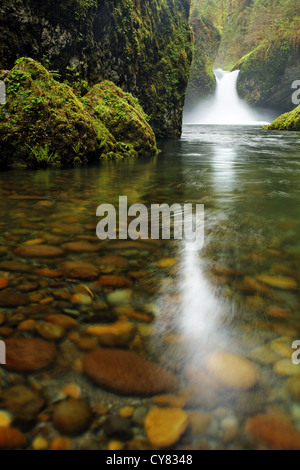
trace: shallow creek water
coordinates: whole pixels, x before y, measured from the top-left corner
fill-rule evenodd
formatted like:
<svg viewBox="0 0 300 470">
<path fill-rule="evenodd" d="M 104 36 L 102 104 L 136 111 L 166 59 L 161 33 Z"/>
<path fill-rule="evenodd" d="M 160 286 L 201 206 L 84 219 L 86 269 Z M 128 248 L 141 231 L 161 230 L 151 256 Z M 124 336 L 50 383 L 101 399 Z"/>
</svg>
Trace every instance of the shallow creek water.
<svg viewBox="0 0 300 470">
<path fill-rule="evenodd" d="M 292 363 L 292 343 L 300 338 L 299 296 L 300 278 L 300 148 L 299 133 L 269 132 L 253 127 L 191 126 L 185 126 L 181 140 L 160 142 L 161 153 L 155 158 L 109 162 L 94 167 L 29 171 L 12 170 L 0 173 L 0 338 L 7 346 L 7 365 L 0 365 L 0 425 L 20 430 L 16 447 L 28 448 L 115 449 L 227 449 L 300 448 L 300 365 Z M 205 204 L 205 243 L 200 251 L 187 251 L 180 240 L 99 240 L 96 236 L 96 208 L 105 202 L 117 206 L 121 195 L 127 196 L 129 204 Z M 95 351 L 109 353 L 98 357 Z M 153 362 L 162 368 L 152 370 Z"/>
</svg>

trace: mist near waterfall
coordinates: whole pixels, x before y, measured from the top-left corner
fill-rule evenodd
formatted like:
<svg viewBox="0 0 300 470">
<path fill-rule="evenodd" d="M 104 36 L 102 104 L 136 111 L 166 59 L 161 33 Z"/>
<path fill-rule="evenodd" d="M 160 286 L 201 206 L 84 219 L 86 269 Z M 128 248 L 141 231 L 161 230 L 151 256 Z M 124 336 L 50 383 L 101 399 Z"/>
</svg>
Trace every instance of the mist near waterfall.
<svg viewBox="0 0 300 470">
<path fill-rule="evenodd" d="M 183 122 L 186 124 L 228 125 L 265 125 L 270 123 L 274 118 L 270 112 L 253 110 L 249 105 L 238 96 L 237 89 L 237 81 L 240 70 L 231 72 L 219 68 L 213 70 L 216 78 L 216 88 L 214 96 L 208 99 L 200 101 L 192 110 L 184 109 Z"/>
</svg>

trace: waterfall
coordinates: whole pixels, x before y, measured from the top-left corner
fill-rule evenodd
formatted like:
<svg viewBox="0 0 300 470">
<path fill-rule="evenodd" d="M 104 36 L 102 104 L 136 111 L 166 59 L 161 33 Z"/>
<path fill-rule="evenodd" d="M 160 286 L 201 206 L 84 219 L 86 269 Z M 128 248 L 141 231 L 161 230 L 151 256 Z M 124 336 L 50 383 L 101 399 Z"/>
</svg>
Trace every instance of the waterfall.
<svg viewBox="0 0 300 470">
<path fill-rule="evenodd" d="M 201 124 L 224 125 L 262 125 L 270 123 L 263 121 L 259 113 L 251 109 L 250 106 L 239 97 L 237 91 L 237 82 L 239 70 L 231 72 L 219 69 L 214 69 L 214 74 L 216 78 L 216 89 L 215 94 L 211 99 L 203 101 L 191 112 L 187 112 L 185 118 L 186 123 Z"/>
</svg>

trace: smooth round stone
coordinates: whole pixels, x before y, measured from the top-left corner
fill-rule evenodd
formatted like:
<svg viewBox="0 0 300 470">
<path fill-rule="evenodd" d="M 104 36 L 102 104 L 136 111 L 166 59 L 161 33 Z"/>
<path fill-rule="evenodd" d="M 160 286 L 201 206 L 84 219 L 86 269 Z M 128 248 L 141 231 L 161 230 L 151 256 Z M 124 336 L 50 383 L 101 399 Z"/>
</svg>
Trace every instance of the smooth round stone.
<svg viewBox="0 0 300 470">
<path fill-rule="evenodd" d="M 134 407 L 130 406 L 124 406 L 119 412 L 120 417 L 125 418 L 130 418 L 132 415 L 134 411 Z"/>
<path fill-rule="evenodd" d="M 87 403 L 80 399 L 69 398 L 71 399 L 66 400 L 55 405 L 53 415 L 53 423 L 56 429 L 63 434 L 70 435 L 77 435 L 82 433 L 87 430 L 92 419 L 92 411 L 90 407 Z"/>
<path fill-rule="evenodd" d="M 30 299 L 27 295 L 11 291 L 3 291 L 1 292 L 0 293 L 0 307 L 15 307 L 24 306 L 30 303 Z"/>
<path fill-rule="evenodd" d="M 24 245 L 29 246 L 34 245 L 38 245 L 44 243 L 44 241 L 41 237 L 40 239 L 34 239 L 28 240 L 24 242 Z"/>
<path fill-rule="evenodd" d="M 171 446 L 177 442 L 188 427 L 189 421 L 188 414 L 181 409 L 177 408 L 152 408 L 147 415 L 145 419 L 145 430 L 150 443 L 157 448 L 163 448 Z"/>
<path fill-rule="evenodd" d="M 5 341 L 6 345 L 6 367 L 9 369 L 20 372 L 32 372 L 49 366 L 55 359 L 57 352 L 56 346 L 52 343 L 43 340 L 38 338 L 26 338 L 23 337 L 19 338 L 9 338 Z"/>
<path fill-rule="evenodd" d="M 300 450 L 300 432 L 287 420 L 283 418 L 271 415 L 261 414 L 248 419 L 246 423 L 246 431 L 256 440 L 262 442 L 272 449 L 277 450 Z"/>
<path fill-rule="evenodd" d="M 62 245 L 62 248 L 67 251 L 82 252 L 94 252 L 99 250 L 101 246 L 98 246 L 87 241 L 82 240 L 82 241 L 66 243 Z"/>
<path fill-rule="evenodd" d="M 40 276 L 52 278 L 60 277 L 62 276 L 62 272 L 57 270 L 53 270 L 46 268 L 41 268 L 43 269 L 38 269 L 34 272 Z"/>
<path fill-rule="evenodd" d="M 13 261 L 7 261 L 9 260 L 0 262 L 0 270 L 3 271 L 13 272 L 28 273 L 32 272 L 34 269 L 34 267 L 21 262 Z"/>
<path fill-rule="evenodd" d="M 3 391 L 0 396 L 0 401 L 1 407 L 7 409 L 13 413 L 15 418 L 22 421 L 30 421 L 35 418 L 41 410 L 45 405 L 45 398 L 41 392 L 33 390 L 29 388 L 24 385 L 16 385 Z"/>
<path fill-rule="evenodd" d="M 257 373 L 253 364 L 249 361 L 239 356 L 225 352 L 218 352 L 220 353 L 215 353 L 209 356 L 205 359 L 205 368 L 212 377 L 222 384 L 230 388 L 244 390 L 252 388 L 257 382 Z"/>
<path fill-rule="evenodd" d="M 119 267 L 121 268 L 126 266 L 127 265 L 127 261 L 124 257 L 116 255 L 106 255 L 102 257 L 101 257 L 98 261 L 99 266 L 108 266 Z"/>
<path fill-rule="evenodd" d="M 24 434 L 19 430 L 15 428 L 4 426 L 0 426 L 0 449 L 6 449 L 8 450 L 22 448 L 24 447 L 26 443 L 26 439 Z"/>
<path fill-rule="evenodd" d="M 51 314 L 44 317 L 47 322 L 55 323 L 53 324 L 59 325 L 64 328 L 67 329 L 76 328 L 74 327 L 78 326 L 78 322 L 74 319 L 67 315 L 61 314 Z"/>
<path fill-rule="evenodd" d="M 260 275 L 256 277 L 256 278 L 263 283 L 276 288 L 288 290 L 294 290 L 298 287 L 297 283 L 295 279 L 283 276 L 278 276 L 264 275 Z"/>
<path fill-rule="evenodd" d="M 174 375 L 158 365 L 143 358 L 133 352 L 116 349 L 104 349 L 102 350 L 94 351 L 86 355 L 83 362 L 84 371 L 97 385 L 123 395 L 130 395 L 147 396 L 175 390 L 178 386 L 178 380 Z"/>
<path fill-rule="evenodd" d="M 50 450 L 70 450 L 72 446 L 72 443 L 70 439 L 66 437 L 60 436 L 55 438 L 54 438 L 50 445 Z"/>
<path fill-rule="evenodd" d="M 86 305 L 90 305 L 93 301 L 92 297 L 87 293 L 78 292 L 74 294 L 73 294 L 70 299 L 72 303 L 77 304 Z"/>
<path fill-rule="evenodd" d="M 99 285 L 105 287 L 120 288 L 127 287 L 131 287 L 133 282 L 129 279 L 128 279 L 123 276 L 113 275 L 103 275 L 96 281 L 95 282 L 96 285 Z"/>
<path fill-rule="evenodd" d="M 62 326 L 54 323 L 48 322 L 42 322 L 35 327 L 37 331 L 43 338 L 51 340 L 58 340 L 62 338 L 65 334 L 65 328 Z"/>
<path fill-rule="evenodd" d="M 86 262 L 73 261 L 69 261 L 61 264 L 61 266 L 63 273 L 66 277 L 75 278 L 73 279 L 91 280 L 95 279 L 98 275 L 99 271 L 97 267 L 90 263 Z"/>
<path fill-rule="evenodd" d="M 129 304 L 131 300 L 132 294 L 132 290 L 130 289 L 121 289 L 110 293 L 107 295 L 107 299 L 108 303 L 112 305 Z"/>
<path fill-rule="evenodd" d="M 276 362 L 273 367 L 274 372 L 279 375 L 284 376 L 291 376 L 300 374 L 300 365 L 293 364 L 292 359 L 283 359 Z M 292 353 L 291 356 L 292 358 Z"/>
<path fill-rule="evenodd" d="M 177 260 L 173 258 L 166 258 L 162 259 L 157 262 L 157 266 L 161 268 L 166 268 L 175 266 L 177 264 Z"/>
<path fill-rule="evenodd" d="M 8 286 L 9 282 L 6 278 L 1 278 L 0 276 L 0 289 L 3 289 Z"/>
<path fill-rule="evenodd" d="M 18 290 L 24 293 L 31 292 L 38 289 L 39 288 L 39 284 L 37 282 L 31 281 L 33 282 L 25 282 L 21 284 L 18 286 Z"/>
<path fill-rule="evenodd" d="M 44 450 L 48 449 L 48 441 L 44 438 L 42 436 L 39 436 L 35 437 L 32 443 L 32 446 L 33 450 Z"/>
<path fill-rule="evenodd" d="M 118 321 L 118 322 L 106 325 L 97 325 L 89 326 L 86 331 L 87 333 L 98 337 L 101 344 L 105 346 L 117 347 L 118 346 L 125 346 L 131 342 L 134 337 L 136 333 L 136 329 L 135 325 L 129 322 L 125 321 Z"/>
<path fill-rule="evenodd" d="M 60 248 L 55 246 L 45 245 L 34 245 L 32 246 L 28 245 L 26 246 L 21 246 L 15 249 L 14 252 L 17 255 L 22 257 L 39 258 L 51 258 L 63 256 L 66 252 Z"/>
</svg>

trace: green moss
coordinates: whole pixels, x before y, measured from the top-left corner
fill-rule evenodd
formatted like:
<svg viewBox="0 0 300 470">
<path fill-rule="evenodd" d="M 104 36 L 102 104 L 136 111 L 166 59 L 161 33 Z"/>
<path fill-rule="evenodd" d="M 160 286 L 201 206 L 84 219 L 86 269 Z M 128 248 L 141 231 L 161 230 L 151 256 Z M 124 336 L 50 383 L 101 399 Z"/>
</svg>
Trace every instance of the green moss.
<svg viewBox="0 0 300 470">
<path fill-rule="evenodd" d="M 52 166 L 84 163 L 101 158 L 114 158 L 141 155 L 154 155 L 157 151 L 155 137 L 137 100 L 117 87 L 113 83 L 108 82 L 95 86 L 87 96 L 81 100 L 75 95 L 70 87 L 64 83 L 58 83 L 49 72 L 39 63 L 27 57 L 18 60 L 15 66 L 6 76 L 6 104 L 0 106 L 0 166 L 22 164 L 29 166 Z"/>
<path fill-rule="evenodd" d="M 95 85 L 85 97 L 94 113 L 96 119 L 101 121 L 119 143 L 123 152 L 128 153 L 132 156 L 139 155 L 152 155 L 157 152 L 155 136 L 153 131 L 147 121 L 148 117 L 143 111 L 137 100 L 130 93 L 126 93 L 120 88 L 109 81 L 105 81 Z"/>
<path fill-rule="evenodd" d="M 272 122 L 269 126 L 265 127 L 266 129 L 273 130 L 283 130 L 296 131 L 300 131 L 300 105 L 297 107 L 292 111 L 284 114 L 280 116 Z"/>
<path fill-rule="evenodd" d="M 1 163 L 18 161 L 25 162 L 29 167 L 42 164 L 55 165 L 59 163 L 71 163 L 76 156 L 81 157 L 85 162 L 88 155 L 96 151 L 98 146 L 97 136 L 92 118 L 69 86 L 57 82 L 49 72 L 40 64 L 32 59 L 24 58 L 18 60 L 15 66 L 5 80 L 7 88 L 7 103 L 0 108 L 0 119 Z"/>
</svg>

